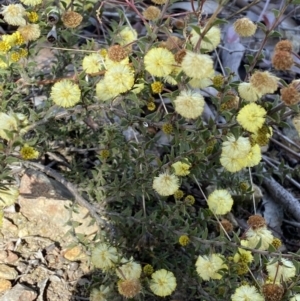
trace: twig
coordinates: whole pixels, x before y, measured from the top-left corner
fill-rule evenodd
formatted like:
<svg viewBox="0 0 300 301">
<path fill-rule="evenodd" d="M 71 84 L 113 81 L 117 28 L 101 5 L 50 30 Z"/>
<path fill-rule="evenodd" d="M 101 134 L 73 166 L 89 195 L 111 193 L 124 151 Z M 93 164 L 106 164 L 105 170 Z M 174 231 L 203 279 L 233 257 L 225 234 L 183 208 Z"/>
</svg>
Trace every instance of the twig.
<svg viewBox="0 0 300 301">
<path fill-rule="evenodd" d="M 284 206 L 285 209 L 299 222 L 300 222 L 300 204 L 298 200 L 288 191 L 282 186 L 272 178 L 268 179 L 269 178 L 264 178 L 263 183 L 266 188 L 275 201 Z"/>
<path fill-rule="evenodd" d="M 300 154 L 294 151 L 285 145 L 281 143 L 275 139 L 274 138 L 270 138 L 271 141 L 283 148 L 288 152 L 300 159 Z"/>
</svg>

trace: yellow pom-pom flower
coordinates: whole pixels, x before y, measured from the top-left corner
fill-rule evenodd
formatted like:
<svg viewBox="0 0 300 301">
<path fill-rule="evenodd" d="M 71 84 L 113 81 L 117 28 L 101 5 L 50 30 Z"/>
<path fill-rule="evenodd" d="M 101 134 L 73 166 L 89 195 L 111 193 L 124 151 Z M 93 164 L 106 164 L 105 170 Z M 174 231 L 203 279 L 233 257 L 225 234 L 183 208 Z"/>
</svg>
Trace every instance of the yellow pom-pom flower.
<svg viewBox="0 0 300 301">
<path fill-rule="evenodd" d="M 10 114 L 9 115 L 4 113 L 0 112 L 0 137 L 4 139 L 9 141 L 11 138 L 11 136 L 5 131 L 16 131 L 18 127 L 18 125 L 16 117 L 14 115 Z"/>
<path fill-rule="evenodd" d="M 107 85 L 109 89 L 114 89 L 117 94 L 123 93 L 129 90 L 133 87 L 134 81 L 134 73 L 130 66 L 126 65 L 119 64 L 112 67 L 108 70 L 107 71 L 105 75 L 105 80 Z"/>
<path fill-rule="evenodd" d="M 183 198 L 184 194 L 185 193 L 181 190 L 177 190 L 174 194 L 175 195 L 173 195 L 176 200 L 179 200 Z"/>
<path fill-rule="evenodd" d="M 173 53 L 168 50 L 164 48 L 153 48 L 149 51 L 148 51 L 144 58 L 145 69 L 152 75 L 154 76 L 163 77 L 169 75 L 173 71 L 175 63 L 175 59 Z"/>
<path fill-rule="evenodd" d="M 222 154 L 227 154 L 233 156 L 231 157 L 240 158 L 245 157 L 249 152 L 251 149 L 251 145 L 248 137 L 241 137 L 241 136 L 236 139 L 233 135 L 228 135 L 227 137 L 227 141 L 222 142 Z"/>
<path fill-rule="evenodd" d="M 220 44 L 221 40 L 221 32 L 219 27 L 215 26 L 214 26 L 209 29 L 209 30 L 205 35 L 205 41 L 203 38 L 200 45 L 200 49 L 202 49 L 208 52 L 210 52 L 212 51 Z M 190 39 L 193 46 L 196 47 L 197 44 L 199 40 L 200 36 L 194 29 L 191 32 L 191 37 Z M 206 28 L 201 28 L 201 32 L 202 31 Z"/>
<path fill-rule="evenodd" d="M 147 264 L 143 267 L 143 273 L 148 276 L 151 275 L 154 271 L 154 270 L 152 266 L 153 265 Z"/>
<path fill-rule="evenodd" d="M 260 301 L 264 301 L 264 297 L 260 294 L 254 286 L 244 285 L 242 285 L 236 289 L 234 294 L 231 296 L 231 300 L 234 301 L 247 301 L 251 300 Z"/>
<path fill-rule="evenodd" d="M 191 166 L 192 165 L 183 162 L 177 161 L 179 162 L 175 162 L 172 166 L 174 170 L 175 175 L 178 176 L 185 176 L 189 174 L 190 174 L 190 170 L 189 170 Z"/>
<path fill-rule="evenodd" d="M 211 57 L 205 54 L 200 54 L 189 51 L 187 51 L 186 54 L 183 59 L 181 64 L 182 68 L 186 75 L 192 78 L 201 79 L 212 77 L 214 73 L 213 65 L 213 61 Z"/>
<path fill-rule="evenodd" d="M 194 119 L 200 116 L 202 113 L 204 109 L 204 104 L 205 104 L 203 96 L 199 93 L 194 92 L 190 90 L 183 90 L 179 94 L 174 101 L 175 109 L 175 111 L 181 115 L 186 118 Z"/>
<path fill-rule="evenodd" d="M 248 251 L 241 248 L 238 248 L 238 252 L 234 255 L 233 260 L 236 263 L 240 262 L 248 264 L 252 262 L 254 258 L 253 257 L 251 251 Z"/>
<path fill-rule="evenodd" d="M 254 35 L 256 31 L 257 27 L 251 20 L 245 17 L 244 18 L 238 19 L 233 25 L 235 31 L 239 36 L 244 37 L 249 37 Z"/>
<path fill-rule="evenodd" d="M 126 45 L 131 43 L 137 39 L 137 32 L 133 29 L 129 27 L 125 27 L 124 30 L 123 28 L 119 34 L 117 34 L 117 42 L 122 46 Z"/>
<path fill-rule="evenodd" d="M 194 196 L 190 195 L 187 195 L 184 200 L 184 202 L 188 205 L 193 205 L 195 203 L 195 199 Z"/>
<path fill-rule="evenodd" d="M 37 13 L 35 12 L 28 12 L 27 14 L 28 20 L 32 23 L 36 23 L 39 19 L 39 17 Z"/>
<path fill-rule="evenodd" d="M 107 286 L 101 285 L 99 289 L 93 288 L 90 295 L 90 301 L 106 301 L 108 299 L 107 295 L 109 294 L 110 290 L 111 289 Z"/>
<path fill-rule="evenodd" d="M 22 26 L 26 25 L 26 21 L 24 17 L 26 15 L 26 11 L 24 7 L 20 4 L 11 4 L 7 6 L 2 5 L 1 14 L 2 14 L 5 21 L 10 25 L 18 26 Z"/>
<path fill-rule="evenodd" d="M 95 267 L 99 268 L 105 271 L 109 270 L 114 267 L 118 261 L 118 253 L 116 248 L 110 246 L 105 243 L 100 243 L 93 249 L 91 257 L 91 260 Z"/>
<path fill-rule="evenodd" d="M 254 102 L 258 100 L 262 95 L 258 94 L 258 91 L 254 88 L 252 84 L 243 82 L 244 83 L 240 83 L 238 87 L 238 90 L 240 97 L 249 102 Z"/>
<path fill-rule="evenodd" d="M 210 194 L 207 200 L 207 203 L 209 208 L 213 213 L 218 214 L 225 214 L 231 211 L 231 209 L 233 204 L 233 200 L 230 194 L 227 190 L 223 189 L 218 189 L 220 190 L 216 190 Z"/>
<path fill-rule="evenodd" d="M 159 194 L 163 196 L 167 196 L 172 195 L 179 189 L 179 179 L 176 175 L 166 172 L 159 175 L 159 176 L 154 178 L 153 183 L 153 189 Z"/>
<path fill-rule="evenodd" d="M 270 260 L 266 267 L 268 274 L 269 278 L 273 280 L 276 283 L 283 281 L 285 282 L 289 280 L 296 275 L 296 269 L 292 261 L 282 258 L 280 259 L 282 260 L 271 263 L 275 260 L 273 259 Z"/>
<path fill-rule="evenodd" d="M 96 94 L 99 100 L 106 101 L 117 96 L 118 94 L 114 89 L 113 85 L 112 84 L 108 84 L 106 80 L 105 79 L 101 79 L 96 85 Z"/>
<path fill-rule="evenodd" d="M 26 160 L 37 159 L 39 155 L 39 153 L 36 149 L 32 147 L 27 144 L 26 144 L 21 148 L 20 153 L 21 157 Z"/>
<path fill-rule="evenodd" d="M 28 25 L 21 26 L 18 28 L 18 32 L 21 34 L 25 42 L 31 41 L 35 41 L 36 40 L 40 37 L 41 33 L 40 28 L 38 24 L 26 24 Z"/>
<path fill-rule="evenodd" d="M 181 246 L 185 246 L 189 244 L 190 240 L 188 236 L 186 235 L 181 235 L 179 238 L 179 243 Z"/>
<path fill-rule="evenodd" d="M 163 123 L 162 130 L 165 134 L 171 134 L 173 132 L 173 128 L 172 124 L 168 123 L 165 123 L 164 125 Z"/>
<path fill-rule="evenodd" d="M 262 250 L 266 250 L 268 249 L 270 244 L 272 244 L 273 238 L 272 232 L 265 227 L 267 226 L 263 226 L 256 229 L 250 228 L 246 231 L 246 236 L 248 243 L 248 247 L 253 248 L 257 248 L 258 245 L 261 240 L 261 244 L 259 248 L 257 249 Z"/>
<path fill-rule="evenodd" d="M 256 166 L 260 162 L 262 158 L 261 153 L 261 149 L 259 145 L 257 144 L 255 144 L 255 145 L 251 147 L 251 149 L 248 154 L 246 158 L 245 166 L 247 167 L 251 167 Z"/>
<path fill-rule="evenodd" d="M 82 66 L 84 71 L 88 74 L 91 74 L 96 73 L 103 69 L 104 67 L 104 58 L 98 53 L 92 53 L 92 54 L 85 56 L 82 62 Z"/>
<path fill-rule="evenodd" d="M 150 288 L 153 293 L 158 296 L 164 297 L 172 294 L 176 287 L 177 286 L 176 279 L 173 273 L 164 269 L 162 269 L 157 271 L 152 274 L 152 278 L 150 282 Z"/>
<path fill-rule="evenodd" d="M 139 280 L 134 278 L 130 279 L 120 280 L 118 283 L 118 292 L 123 296 L 126 298 L 132 298 L 139 294 L 141 290 L 141 285 Z"/>
<path fill-rule="evenodd" d="M 4 41 L 0 41 L 0 52 L 5 53 L 7 53 L 11 48 L 10 44 L 8 42 Z"/>
<path fill-rule="evenodd" d="M 42 3 L 42 0 L 21 0 L 19 1 L 28 6 L 33 6 L 38 5 Z"/>
<path fill-rule="evenodd" d="M 163 87 L 164 87 L 162 83 L 158 81 L 156 81 L 151 84 L 151 88 L 153 93 L 158 94 L 162 92 L 163 91 Z"/>
<path fill-rule="evenodd" d="M 222 255 L 218 254 L 212 254 L 209 256 L 201 256 L 199 255 L 195 265 L 196 265 L 196 270 L 198 274 L 202 279 L 207 281 L 211 279 L 216 279 L 218 280 L 222 278 L 222 273 L 221 275 L 220 270 L 224 269 L 228 269 L 228 267 L 224 262 Z"/>
<path fill-rule="evenodd" d="M 121 261 L 122 265 L 116 269 L 116 273 L 119 278 L 122 279 L 130 279 L 134 278 L 136 279 L 140 278 L 140 277 L 142 270 L 141 265 L 132 260 L 134 259 L 132 258 L 129 260 L 122 258 Z"/>
<path fill-rule="evenodd" d="M 54 84 L 51 90 L 51 95 L 53 102 L 59 106 L 66 108 L 71 107 L 75 105 L 79 102 L 80 102 L 81 97 L 81 93 L 80 89 L 78 85 L 73 83 L 69 80 L 63 80 Z"/>
<path fill-rule="evenodd" d="M 237 119 L 238 123 L 245 129 L 250 132 L 254 133 L 264 125 L 266 112 L 264 108 L 254 103 L 250 103 L 241 109 L 238 114 Z"/>
</svg>

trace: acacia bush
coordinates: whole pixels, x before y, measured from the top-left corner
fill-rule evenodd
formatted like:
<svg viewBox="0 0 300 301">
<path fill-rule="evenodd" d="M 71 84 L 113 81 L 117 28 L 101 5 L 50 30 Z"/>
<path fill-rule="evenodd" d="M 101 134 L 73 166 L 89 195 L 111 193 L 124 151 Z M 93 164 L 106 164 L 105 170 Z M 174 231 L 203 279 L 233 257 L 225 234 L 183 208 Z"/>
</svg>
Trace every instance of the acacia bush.
<svg viewBox="0 0 300 301">
<path fill-rule="evenodd" d="M 277 169 L 266 164 L 262 157 L 274 132 L 282 128 L 295 126 L 299 131 L 299 80 L 284 81 L 280 76 L 280 71 L 289 71 L 295 63 L 292 41 L 282 39 L 276 29 L 287 9 L 298 5 L 298 0 L 286 0 L 278 11 L 274 10 L 274 22 L 268 26 L 237 14 L 226 18 L 219 18 L 220 13 L 230 4 L 228 0 L 217 0 L 214 13 L 205 15 L 206 1 L 192 1 L 192 12 L 176 13 L 172 8 L 177 0 L 126 1 L 60 1 L 56 5 L 49 1 L 35 0 L 21 0 L 12 4 L 2 5 L 3 25 L 6 31 L 0 42 L 1 111 L 0 115 L 1 189 L 2 209 L 14 203 L 19 195 L 13 172 L 15 166 L 22 166 L 42 170 L 68 187 L 74 195 L 74 200 L 87 207 L 99 226 L 99 231 L 92 243 L 80 236 L 80 241 L 91 254 L 91 263 L 98 271 L 90 288 L 90 300 L 120 300 L 127 298 L 137 300 L 160 300 L 162 296 L 169 300 L 229 300 L 237 301 L 256 300 L 299 300 L 299 253 L 281 252 L 281 240 L 268 228 L 265 219 L 256 212 L 261 182 L 274 172 L 284 180 L 285 176 L 295 176 L 284 162 Z M 264 35 L 256 51 L 245 58 L 245 75 L 240 81 L 231 70 L 220 61 L 218 51 L 222 49 L 222 38 L 228 22 L 237 38 L 250 39 L 257 31 Z M 271 38 L 278 38 L 270 68 L 263 70 L 257 66 L 263 58 L 263 46 Z M 42 66 L 36 58 L 44 47 L 52 50 L 49 66 Z M 236 217 L 248 222 L 247 227 L 236 221 Z M 286 122 L 293 117 L 294 124 Z M 251 4 L 243 10 L 250 10 Z"/>
</svg>

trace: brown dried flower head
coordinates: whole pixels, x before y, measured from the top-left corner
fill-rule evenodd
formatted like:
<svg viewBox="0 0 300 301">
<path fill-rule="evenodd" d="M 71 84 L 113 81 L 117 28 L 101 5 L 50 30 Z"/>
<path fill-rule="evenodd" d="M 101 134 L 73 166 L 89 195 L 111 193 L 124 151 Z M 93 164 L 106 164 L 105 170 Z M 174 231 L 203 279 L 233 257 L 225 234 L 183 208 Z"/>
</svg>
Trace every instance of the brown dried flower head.
<svg viewBox="0 0 300 301">
<path fill-rule="evenodd" d="M 128 56 L 128 52 L 121 46 L 119 45 L 114 45 L 110 47 L 109 48 L 107 54 L 109 59 L 116 62 L 119 62 L 126 58 Z"/>
<path fill-rule="evenodd" d="M 293 83 L 287 86 L 289 87 L 285 87 L 280 90 L 281 98 L 285 105 L 290 106 L 299 103 L 300 99 L 300 94 Z"/>
<path fill-rule="evenodd" d="M 174 20 L 173 25 L 175 28 L 180 29 L 184 29 L 186 24 L 187 23 L 183 20 L 185 19 L 179 19 L 181 18 Z"/>
<path fill-rule="evenodd" d="M 160 9 L 154 6 L 150 6 L 143 11 L 143 15 L 145 19 L 150 21 L 155 20 L 159 18 L 161 12 Z"/>
<path fill-rule="evenodd" d="M 275 69 L 280 70 L 289 70 L 293 66 L 294 62 L 292 55 L 290 52 L 281 50 L 282 51 L 278 50 L 277 52 L 276 50 L 272 58 L 272 64 Z"/>
<path fill-rule="evenodd" d="M 141 285 L 139 280 L 137 279 L 127 279 L 123 280 L 120 280 L 118 283 L 118 290 L 120 294 L 126 298 L 132 298 L 138 294 L 141 290 Z"/>
<path fill-rule="evenodd" d="M 81 24 L 83 18 L 79 13 L 72 11 L 66 11 L 62 16 L 62 20 L 65 27 L 70 28 L 75 28 Z"/>
<path fill-rule="evenodd" d="M 222 219 L 220 222 L 222 226 L 223 227 L 219 226 L 219 231 L 223 230 L 222 227 L 224 228 L 227 233 L 228 233 L 232 232 L 233 228 L 233 227 L 232 223 L 228 220 L 226 219 Z"/>
<path fill-rule="evenodd" d="M 269 93 L 273 93 L 277 90 L 278 86 L 278 81 L 279 79 L 268 71 L 260 72 L 262 71 L 257 71 L 251 76 L 250 81 L 250 83 L 260 95 L 263 95 Z"/>
<path fill-rule="evenodd" d="M 238 108 L 239 98 L 233 91 L 227 91 L 223 97 L 223 98 L 222 97 L 222 93 L 219 92 L 217 95 L 218 98 L 223 99 L 223 102 L 221 105 L 221 109 L 226 110 L 232 110 L 230 109 Z"/>
<path fill-rule="evenodd" d="M 243 37 L 249 37 L 254 35 L 256 31 L 257 27 L 257 25 L 255 24 L 249 19 L 245 17 L 235 21 L 235 23 L 233 24 L 235 32 L 240 36 Z"/>
<path fill-rule="evenodd" d="M 261 228 L 265 226 L 266 226 L 266 222 L 264 218 L 262 216 L 258 215 L 254 215 L 250 216 L 247 222 L 250 227 L 254 230 L 259 229 L 257 228 Z"/>
<path fill-rule="evenodd" d="M 262 292 L 264 296 L 266 301 L 279 301 L 282 299 L 284 292 L 284 288 L 279 284 L 274 284 L 271 283 L 263 285 L 262 290 Z"/>
<path fill-rule="evenodd" d="M 184 49 L 180 50 L 175 54 L 175 60 L 178 64 L 182 64 L 181 63 L 186 54 L 186 50 Z"/>
<path fill-rule="evenodd" d="M 166 48 L 170 50 L 177 49 L 181 46 L 182 46 L 183 42 L 181 39 L 175 36 L 170 36 L 166 41 Z"/>
<path fill-rule="evenodd" d="M 292 52 L 292 42 L 288 40 L 282 40 L 277 43 L 275 47 L 275 51 L 283 51 Z"/>
</svg>

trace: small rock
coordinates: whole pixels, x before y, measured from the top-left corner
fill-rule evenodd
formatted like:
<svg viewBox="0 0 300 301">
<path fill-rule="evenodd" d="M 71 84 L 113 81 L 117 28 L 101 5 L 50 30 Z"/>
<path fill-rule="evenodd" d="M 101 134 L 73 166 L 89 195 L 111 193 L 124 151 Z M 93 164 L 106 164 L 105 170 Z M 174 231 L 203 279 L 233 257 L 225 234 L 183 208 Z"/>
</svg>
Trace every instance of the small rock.
<svg viewBox="0 0 300 301">
<path fill-rule="evenodd" d="M 37 298 L 37 294 L 35 291 L 28 287 L 20 284 L 17 284 L 11 289 L 5 293 L 4 294 L 1 298 L 0 296 L 0 301 L 32 301 L 36 299 Z"/>
<path fill-rule="evenodd" d="M 0 293 L 2 293 L 7 290 L 11 288 L 11 282 L 5 279 L 0 278 Z"/>
<path fill-rule="evenodd" d="M 84 258 L 85 256 L 83 252 L 81 247 L 80 246 L 76 246 L 64 252 L 64 258 L 65 258 L 70 261 L 75 261 Z"/>
<path fill-rule="evenodd" d="M 4 264 L 0 264 L 0 278 L 11 280 L 14 280 L 18 275 L 17 271 L 15 269 L 8 266 Z"/>
</svg>

